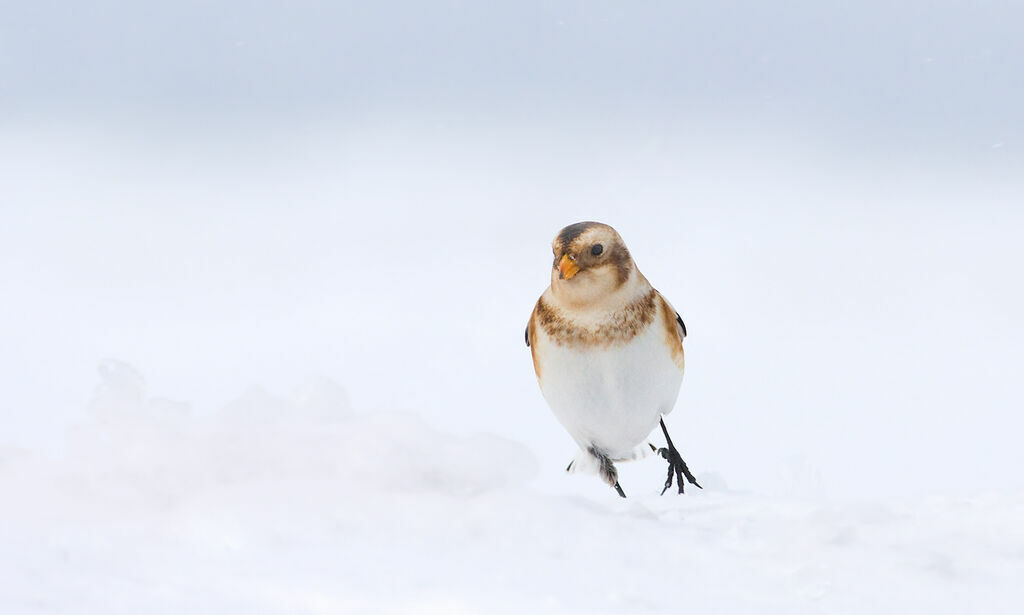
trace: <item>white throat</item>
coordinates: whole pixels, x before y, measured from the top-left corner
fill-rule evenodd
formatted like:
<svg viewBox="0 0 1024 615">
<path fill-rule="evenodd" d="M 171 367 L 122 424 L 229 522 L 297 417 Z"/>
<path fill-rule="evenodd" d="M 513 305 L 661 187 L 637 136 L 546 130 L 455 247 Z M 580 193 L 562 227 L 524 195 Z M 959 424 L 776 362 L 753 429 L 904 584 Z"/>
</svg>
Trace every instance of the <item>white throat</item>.
<svg viewBox="0 0 1024 615">
<path fill-rule="evenodd" d="M 570 280 L 560 279 L 557 272 L 553 272 L 551 283 L 548 292 L 549 298 L 557 307 L 580 316 L 589 314 L 602 315 L 617 311 L 647 295 L 651 289 L 650 284 L 634 265 L 630 270 L 628 279 L 620 285 L 615 277 L 618 273 L 611 268 L 595 271 L 582 272 Z"/>
</svg>

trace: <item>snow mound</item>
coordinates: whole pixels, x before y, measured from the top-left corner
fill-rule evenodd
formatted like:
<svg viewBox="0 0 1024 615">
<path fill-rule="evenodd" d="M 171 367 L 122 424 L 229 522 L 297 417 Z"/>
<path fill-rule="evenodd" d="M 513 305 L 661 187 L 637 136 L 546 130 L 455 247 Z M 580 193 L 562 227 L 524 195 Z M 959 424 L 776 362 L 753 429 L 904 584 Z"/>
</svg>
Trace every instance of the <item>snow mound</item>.
<svg viewBox="0 0 1024 615">
<path fill-rule="evenodd" d="M 67 456 L 55 479 L 92 504 L 107 501 L 119 507 L 173 506 L 191 498 L 239 484 L 321 480 L 333 490 L 354 496 L 386 491 L 427 492 L 458 497 L 523 483 L 537 472 L 533 455 L 522 446 L 494 435 L 459 436 L 439 433 L 414 414 L 406 412 L 354 413 L 342 388 L 329 379 L 311 380 L 284 397 L 255 386 L 211 416 L 196 416 L 186 404 L 148 396 L 143 376 L 129 364 L 108 358 L 99 365 L 101 382 L 89 407 L 91 420 L 73 429 L 67 437 Z"/>
</svg>

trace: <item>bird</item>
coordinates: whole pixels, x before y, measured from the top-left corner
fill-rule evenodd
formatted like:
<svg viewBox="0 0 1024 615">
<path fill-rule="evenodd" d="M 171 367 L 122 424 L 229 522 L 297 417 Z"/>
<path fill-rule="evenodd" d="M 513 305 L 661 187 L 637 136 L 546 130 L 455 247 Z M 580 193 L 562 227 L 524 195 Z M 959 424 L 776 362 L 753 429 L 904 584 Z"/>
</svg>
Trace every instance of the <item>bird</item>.
<svg viewBox="0 0 1024 615">
<path fill-rule="evenodd" d="M 601 222 L 583 221 L 564 227 L 552 241 L 553 260 L 549 285 L 537 301 L 526 326 L 525 337 L 541 392 L 553 413 L 580 449 L 565 471 L 596 473 L 624 499 L 615 463 L 637 459 L 655 452 L 669 463 L 662 495 L 671 487 L 674 477 L 680 494 L 684 492 L 684 481 L 701 488 L 670 438 L 664 417 L 673 410 L 681 387 L 685 365 L 683 343 L 688 331 L 681 316 L 639 271 L 623 239 L 614 228 Z M 667 446 L 658 449 L 647 440 L 659 424 Z"/>
</svg>

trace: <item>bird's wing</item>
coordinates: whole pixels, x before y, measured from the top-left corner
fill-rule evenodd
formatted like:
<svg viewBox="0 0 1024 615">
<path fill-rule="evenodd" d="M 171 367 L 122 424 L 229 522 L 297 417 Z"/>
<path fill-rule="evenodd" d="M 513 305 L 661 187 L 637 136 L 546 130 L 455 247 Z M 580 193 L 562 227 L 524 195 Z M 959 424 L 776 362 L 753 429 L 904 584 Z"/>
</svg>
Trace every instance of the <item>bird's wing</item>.
<svg viewBox="0 0 1024 615">
<path fill-rule="evenodd" d="M 525 329 L 524 336 L 525 341 L 527 348 L 532 346 L 531 336 L 531 332 L 536 326 L 535 322 L 536 314 L 536 304 L 533 310 L 532 310 Z"/>
<path fill-rule="evenodd" d="M 659 292 L 658 294 L 664 302 L 666 307 L 675 315 L 675 321 L 680 343 L 686 338 L 687 334 L 686 326 L 679 313 L 665 297 Z"/>
<path fill-rule="evenodd" d="M 534 366 L 535 372 L 538 378 L 540 378 L 541 368 L 537 354 L 537 349 L 532 344 L 531 337 L 535 337 L 536 333 L 536 307 L 531 315 L 526 327 L 524 335 L 526 346 L 530 348 L 531 356 Z"/>
</svg>

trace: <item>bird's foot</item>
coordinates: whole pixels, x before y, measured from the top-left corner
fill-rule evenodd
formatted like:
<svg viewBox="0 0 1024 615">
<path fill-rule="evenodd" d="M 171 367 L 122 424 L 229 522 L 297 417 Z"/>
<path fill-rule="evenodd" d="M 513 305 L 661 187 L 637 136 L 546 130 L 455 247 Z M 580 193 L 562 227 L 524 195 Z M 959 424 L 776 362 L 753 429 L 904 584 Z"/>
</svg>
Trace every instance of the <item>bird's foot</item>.
<svg viewBox="0 0 1024 615">
<path fill-rule="evenodd" d="M 617 476 L 617 470 L 609 457 L 594 447 L 589 447 L 588 452 L 599 460 L 599 473 L 602 479 L 616 490 L 619 496 L 626 499 L 626 495 L 619 484 Z"/>
<path fill-rule="evenodd" d="M 669 462 L 667 477 L 661 496 L 672 486 L 674 476 L 675 476 L 679 494 L 684 493 L 684 480 L 702 489 L 690 471 L 688 467 L 674 446 L 657 449 L 658 454 Z"/>
</svg>

